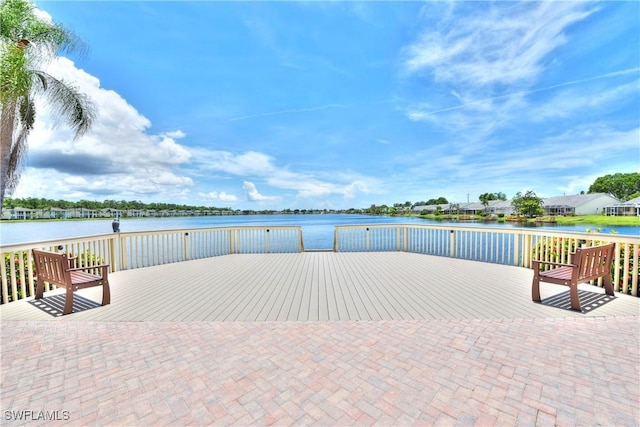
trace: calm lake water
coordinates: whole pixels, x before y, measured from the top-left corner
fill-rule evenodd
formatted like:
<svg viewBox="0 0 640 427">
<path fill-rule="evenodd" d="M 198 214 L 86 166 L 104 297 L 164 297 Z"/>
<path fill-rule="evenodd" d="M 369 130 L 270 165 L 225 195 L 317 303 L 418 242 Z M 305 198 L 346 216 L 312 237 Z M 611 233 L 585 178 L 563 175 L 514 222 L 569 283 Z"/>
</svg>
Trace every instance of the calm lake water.
<svg viewBox="0 0 640 427">
<path fill-rule="evenodd" d="M 446 222 L 407 217 L 389 217 L 358 215 L 340 215 L 327 214 L 323 215 L 267 215 L 199 217 L 121 219 L 120 228 L 121 232 L 134 231 L 145 231 L 247 225 L 256 225 L 260 226 L 289 225 L 302 227 L 305 249 L 328 249 L 332 247 L 334 226 L 340 225 L 407 224 L 435 224 L 451 226 L 479 227 L 522 228 L 511 224 L 455 222 Z M 24 243 L 62 238 L 78 237 L 109 233 L 112 233 L 111 219 L 103 220 L 44 221 L 24 222 L 0 222 L 0 244 Z M 600 231 L 607 234 L 612 230 L 623 235 L 640 236 L 640 222 L 638 226 L 626 226 L 604 227 Z M 583 224 L 577 226 L 542 226 L 537 228 L 578 232 L 599 228 L 595 225 Z"/>
</svg>

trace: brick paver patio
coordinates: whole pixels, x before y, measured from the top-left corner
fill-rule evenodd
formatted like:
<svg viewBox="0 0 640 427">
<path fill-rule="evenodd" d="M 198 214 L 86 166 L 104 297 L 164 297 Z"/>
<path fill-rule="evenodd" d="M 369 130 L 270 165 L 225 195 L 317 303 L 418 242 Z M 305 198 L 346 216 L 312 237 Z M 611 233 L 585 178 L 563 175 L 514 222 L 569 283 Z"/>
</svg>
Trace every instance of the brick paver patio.
<svg viewBox="0 0 640 427">
<path fill-rule="evenodd" d="M 1 321 L 2 352 L 1 399 L 3 425 L 395 425 L 613 425 L 636 426 L 640 424 L 640 325 L 638 316 L 611 317 L 486 320 L 425 320 L 298 322 L 91 322 Z M 42 422 L 39 418 L 58 417 L 63 421 Z"/>
</svg>

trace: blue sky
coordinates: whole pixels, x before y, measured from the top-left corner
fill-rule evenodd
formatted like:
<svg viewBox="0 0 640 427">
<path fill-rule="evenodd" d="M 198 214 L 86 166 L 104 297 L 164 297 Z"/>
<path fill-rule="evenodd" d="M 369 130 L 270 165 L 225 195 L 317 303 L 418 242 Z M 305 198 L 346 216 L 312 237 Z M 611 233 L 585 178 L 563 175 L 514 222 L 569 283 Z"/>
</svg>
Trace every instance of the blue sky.
<svg viewBox="0 0 640 427">
<path fill-rule="evenodd" d="M 510 198 L 517 192 L 531 190 L 544 197 L 584 192 L 599 175 L 640 171 L 640 2 L 624 2 L 443 2 L 153 2 L 37 1 L 38 7 L 81 37 L 90 47 L 88 54 L 61 59 L 50 65 L 49 72 L 72 82 L 91 97 L 99 114 L 92 132 L 76 140 L 43 105 L 29 141 L 30 148 L 20 184 L 14 196 L 75 200 L 135 200 L 250 209 L 315 208 L 356 208 L 445 197 L 451 202 L 475 201 L 485 192 L 503 192 Z"/>
</svg>

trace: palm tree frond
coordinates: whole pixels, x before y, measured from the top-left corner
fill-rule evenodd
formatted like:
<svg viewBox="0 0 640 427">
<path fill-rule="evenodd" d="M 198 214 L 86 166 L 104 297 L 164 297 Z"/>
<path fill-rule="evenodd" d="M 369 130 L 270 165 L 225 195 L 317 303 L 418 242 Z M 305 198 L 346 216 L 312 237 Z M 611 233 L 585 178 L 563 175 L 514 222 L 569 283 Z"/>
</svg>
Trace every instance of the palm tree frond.
<svg viewBox="0 0 640 427">
<path fill-rule="evenodd" d="M 48 61 L 58 54 L 67 54 L 72 52 L 84 55 L 88 50 L 88 46 L 76 34 L 59 23 L 43 20 L 33 12 L 37 7 L 25 0 L 1 0 L 0 5 L 0 38 L 3 44 L 16 45 L 22 40 L 26 40 L 29 46 L 27 50 L 34 60 Z"/>
<path fill-rule="evenodd" d="M 28 131 L 32 130 L 35 122 L 35 118 L 36 112 L 35 104 L 31 98 L 21 98 L 19 101 L 19 117 L 23 127 Z"/>
<path fill-rule="evenodd" d="M 42 92 L 50 102 L 49 103 L 55 113 L 59 114 L 70 126 L 74 131 L 77 137 L 82 135 L 88 131 L 92 124 L 95 118 L 95 107 L 88 97 L 73 86 L 46 73 L 39 71 L 36 72 L 37 78 L 42 84 Z"/>
<path fill-rule="evenodd" d="M 27 142 L 27 138 L 29 131 L 22 123 L 17 131 L 17 135 L 14 140 L 14 143 L 11 150 L 9 162 L 9 169 L 10 173 L 7 177 L 6 190 L 11 194 L 16 187 L 19 181 L 20 175 L 22 171 L 23 161 L 28 147 Z"/>
</svg>

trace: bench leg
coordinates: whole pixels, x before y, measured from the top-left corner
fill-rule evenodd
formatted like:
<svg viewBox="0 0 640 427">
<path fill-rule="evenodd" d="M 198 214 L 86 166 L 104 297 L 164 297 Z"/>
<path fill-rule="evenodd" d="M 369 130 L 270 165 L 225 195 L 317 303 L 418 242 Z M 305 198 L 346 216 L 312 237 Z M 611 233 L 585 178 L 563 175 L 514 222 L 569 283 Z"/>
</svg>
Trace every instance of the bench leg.
<svg viewBox="0 0 640 427">
<path fill-rule="evenodd" d="M 532 284 L 532 301 L 537 302 L 541 302 L 540 290 L 539 279 L 536 274 L 533 279 Z"/>
<path fill-rule="evenodd" d="M 605 290 L 606 295 L 614 296 L 614 292 L 612 282 L 611 276 L 610 274 L 606 274 L 603 278 L 603 283 Z"/>
<path fill-rule="evenodd" d="M 65 303 L 63 311 L 63 315 L 66 315 L 71 313 L 73 308 L 73 289 L 71 286 L 67 286 L 69 287 L 66 287 L 66 294 Z"/>
<path fill-rule="evenodd" d="M 570 287 L 570 294 L 571 308 L 574 310 L 582 312 L 580 303 L 579 298 L 577 284 L 571 284 Z"/>
<path fill-rule="evenodd" d="M 44 281 L 40 279 L 37 279 L 36 282 L 36 288 L 35 299 L 41 299 L 43 298 L 44 286 Z"/>
<path fill-rule="evenodd" d="M 110 289 L 108 281 L 105 280 L 102 287 L 103 287 L 102 306 L 110 304 Z"/>
</svg>

